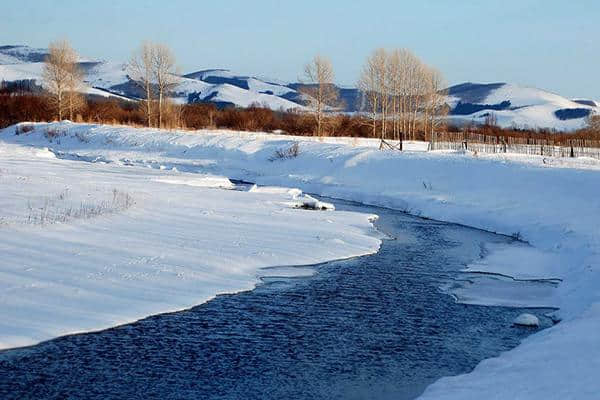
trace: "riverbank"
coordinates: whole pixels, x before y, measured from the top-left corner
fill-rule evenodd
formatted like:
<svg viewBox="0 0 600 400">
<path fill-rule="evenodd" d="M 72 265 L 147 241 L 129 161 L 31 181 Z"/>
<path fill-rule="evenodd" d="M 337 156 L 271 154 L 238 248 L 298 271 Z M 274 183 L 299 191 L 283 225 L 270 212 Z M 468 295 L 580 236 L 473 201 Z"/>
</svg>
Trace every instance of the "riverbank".
<svg viewBox="0 0 600 400">
<path fill-rule="evenodd" d="M 189 310 L 151 316 L 140 321 L 100 332 L 62 337 L 28 348 L 0 351 L 0 395 L 9 394 L 7 399 L 65 397 L 95 399 L 118 398 L 136 399 L 177 397 L 181 399 L 248 399 L 341 400 L 361 398 L 380 399 L 414 399 L 439 377 L 471 371 L 479 361 L 513 348 L 536 330 L 513 327 L 511 322 L 525 310 L 500 307 L 464 306 L 438 290 L 440 282 L 462 282 L 461 266 L 478 258 L 481 244 L 501 243 L 517 247 L 525 246 L 506 237 L 452 224 L 418 218 L 393 210 L 334 200 L 335 209 L 377 215 L 376 227 L 388 235 L 377 253 L 308 267 L 278 267 L 261 270 L 261 283 L 253 290 L 231 295 L 222 295 Z M 541 330 L 553 324 L 544 314 L 549 310 L 530 309 L 542 322 Z M 46 375 L 53 379 L 42 385 L 36 384 Z"/>
<path fill-rule="evenodd" d="M 303 210 L 296 207 L 312 200 L 297 190 L 264 190 L 238 191 L 227 178 L 214 175 L 180 173 L 172 171 L 56 159 L 49 150 L 0 143 L 0 310 L 0 349 L 31 345 L 63 335 L 100 330 L 132 322 L 151 315 L 185 309 L 205 302 L 220 294 L 252 289 L 259 281 L 259 273 L 264 267 L 311 264 L 377 252 L 380 243 L 379 234 L 371 225 L 375 216 L 348 212 Z"/>
<path fill-rule="evenodd" d="M 64 123 L 34 125 L 33 131 L 17 136 L 13 126 L 0 133 L 0 140 L 9 143 L 47 147 L 58 157 L 146 167 L 158 171 L 175 169 L 180 172 L 206 172 L 256 182 L 260 184 L 288 186 L 323 195 L 393 208 L 434 219 L 462 224 L 514 236 L 527 241 L 534 247 L 529 252 L 517 254 L 505 249 L 497 249 L 489 255 L 487 264 L 479 264 L 468 268 L 529 279 L 561 279 L 553 299 L 562 322 L 556 326 L 529 338 L 519 347 L 492 360 L 484 361 L 471 374 L 439 380 L 427 390 L 424 397 L 443 398 L 477 398 L 495 391 L 499 398 L 527 397 L 554 398 L 589 398 L 591 393 L 600 392 L 600 384 L 594 381 L 595 373 L 600 367 L 600 345 L 593 334 L 600 326 L 600 201 L 600 168 L 592 159 L 557 160 L 533 156 L 494 155 L 483 156 L 470 153 L 412 152 L 402 153 L 311 141 L 295 141 L 283 136 L 240 133 L 206 132 L 190 133 Z M 278 151 L 283 154 L 299 142 L 297 155 L 277 157 Z"/>
</svg>

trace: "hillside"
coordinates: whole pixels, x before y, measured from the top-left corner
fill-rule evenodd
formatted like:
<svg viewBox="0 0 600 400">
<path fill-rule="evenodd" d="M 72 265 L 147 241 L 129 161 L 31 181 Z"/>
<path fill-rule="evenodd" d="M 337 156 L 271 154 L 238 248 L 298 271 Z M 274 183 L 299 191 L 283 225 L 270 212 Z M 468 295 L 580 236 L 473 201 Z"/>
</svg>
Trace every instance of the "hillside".
<svg viewBox="0 0 600 400">
<path fill-rule="evenodd" d="M 170 95 L 177 103 L 210 102 L 222 107 L 227 106 L 246 107 L 256 104 L 275 110 L 301 109 L 300 99 L 301 95 L 295 90 L 282 85 L 269 83 L 253 77 L 236 76 L 224 70 L 206 70 L 182 76 L 179 84 Z M 141 89 L 131 80 L 127 65 L 123 63 L 85 59 L 80 59 L 80 66 L 85 74 L 84 82 L 88 85 L 82 90 L 85 94 L 133 99 L 141 97 Z M 25 81 L 34 87 L 40 86 L 44 59 L 47 53 L 46 49 L 34 49 L 27 46 L 0 46 L 0 80 L 8 83 Z M 296 102 L 287 99 L 288 96 Z"/>
<path fill-rule="evenodd" d="M 452 109 L 450 118 L 459 123 L 483 123 L 490 114 L 494 115 L 498 124 L 503 127 L 532 128 L 548 128 L 563 131 L 571 131 L 585 126 L 586 120 L 589 115 L 600 111 L 597 102 L 583 99 L 570 100 L 559 95 L 540 89 L 505 83 L 480 84 L 474 83 L 464 83 L 448 88 L 448 103 Z"/>
</svg>

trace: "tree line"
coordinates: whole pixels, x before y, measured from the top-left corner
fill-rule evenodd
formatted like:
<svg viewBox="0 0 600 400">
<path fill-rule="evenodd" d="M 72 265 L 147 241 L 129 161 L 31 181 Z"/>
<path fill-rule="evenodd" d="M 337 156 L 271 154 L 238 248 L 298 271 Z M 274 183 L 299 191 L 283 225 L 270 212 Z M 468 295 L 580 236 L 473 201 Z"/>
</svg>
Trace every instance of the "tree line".
<svg viewBox="0 0 600 400">
<path fill-rule="evenodd" d="M 167 46 L 146 41 L 134 54 L 128 65 L 128 71 L 132 81 L 142 89 L 143 95 L 138 104 L 144 109 L 146 126 L 162 127 L 167 115 L 174 109 L 168 99 L 168 95 L 176 86 L 180 79 L 176 69 L 175 57 Z M 85 105 L 85 100 L 81 92 L 84 87 L 84 74 L 79 63 L 79 56 L 66 40 L 49 44 L 49 51 L 45 61 L 42 76 L 43 83 L 47 93 L 47 98 L 50 109 L 54 110 L 56 117 L 61 121 L 66 115 L 71 121 Z"/>
</svg>

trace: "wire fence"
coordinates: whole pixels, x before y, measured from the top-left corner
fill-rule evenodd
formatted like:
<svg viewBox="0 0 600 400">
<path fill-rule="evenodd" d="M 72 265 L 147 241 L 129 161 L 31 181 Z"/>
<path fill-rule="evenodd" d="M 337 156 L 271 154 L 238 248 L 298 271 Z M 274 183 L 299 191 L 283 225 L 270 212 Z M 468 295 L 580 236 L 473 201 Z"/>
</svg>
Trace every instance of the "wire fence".
<svg viewBox="0 0 600 400">
<path fill-rule="evenodd" d="M 495 136 L 463 132 L 457 133 L 439 132 L 433 134 L 430 143 L 431 150 L 467 150 L 485 153 L 510 153 L 558 157 L 587 157 L 600 159 L 600 140 L 580 139 L 568 139 L 562 138 L 558 140 L 543 138 L 545 139 L 538 138 Z"/>
</svg>

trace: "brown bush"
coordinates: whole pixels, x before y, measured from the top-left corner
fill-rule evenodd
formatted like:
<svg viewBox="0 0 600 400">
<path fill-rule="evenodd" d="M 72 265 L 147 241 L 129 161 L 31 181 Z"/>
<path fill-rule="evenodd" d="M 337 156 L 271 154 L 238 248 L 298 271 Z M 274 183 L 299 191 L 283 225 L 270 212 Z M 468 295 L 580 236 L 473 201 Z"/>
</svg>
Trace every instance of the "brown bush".
<svg viewBox="0 0 600 400">
<path fill-rule="evenodd" d="M 23 134 L 34 130 L 34 126 L 29 124 L 21 124 L 16 126 L 15 133 L 17 135 Z"/>
<path fill-rule="evenodd" d="M 214 104 L 197 103 L 186 105 L 171 105 L 164 125 L 169 128 L 208 129 L 216 128 L 249 131 L 279 132 L 285 134 L 304 136 L 312 135 L 316 130 L 316 121 L 311 115 L 304 113 L 276 111 L 256 105 L 243 109 L 230 107 L 219 110 Z M 544 140 L 557 144 L 569 144 L 573 139 L 600 141 L 600 117 L 592 117 L 588 128 L 571 133 L 559 133 L 547 130 L 502 129 L 491 122 L 485 125 L 451 126 L 444 127 L 444 131 L 450 133 L 477 134 L 495 137 L 495 141 L 499 142 L 503 138 L 518 138 L 526 143 Z M 88 100 L 77 116 L 77 121 L 140 126 L 146 126 L 145 114 L 136 102 L 113 99 L 96 98 Z M 43 96 L 30 93 L 5 92 L 0 93 L 0 128 L 25 121 L 50 121 L 54 118 L 47 106 Z M 324 123 L 324 134 L 328 136 L 373 137 L 373 128 L 371 120 L 358 115 L 337 115 L 326 115 Z M 429 135 L 424 135 L 422 127 L 418 127 L 417 133 L 409 139 L 429 140 Z"/>
</svg>

